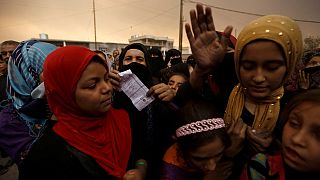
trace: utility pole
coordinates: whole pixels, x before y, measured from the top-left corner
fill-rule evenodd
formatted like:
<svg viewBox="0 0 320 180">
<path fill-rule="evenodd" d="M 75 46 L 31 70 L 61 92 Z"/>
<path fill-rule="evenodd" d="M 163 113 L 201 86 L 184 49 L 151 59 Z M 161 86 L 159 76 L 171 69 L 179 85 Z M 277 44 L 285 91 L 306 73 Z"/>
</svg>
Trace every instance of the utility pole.
<svg viewBox="0 0 320 180">
<path fill-rule="evenodd" d="M 182 43 L 183 27 L 183 0 L 180 0 L 180 18 L 179 33 L 179 50 L 182 54 Z"/>
<path fill-rule="evenodd" d="M 93 0 L 93 8 L 94 22 L 94 35 L 95 41 L 94 42 L 95 46 L 95 50 L 97 50 L 96 34 L 96 24 L 95 9 L 95 0 Z"/>
</svg>

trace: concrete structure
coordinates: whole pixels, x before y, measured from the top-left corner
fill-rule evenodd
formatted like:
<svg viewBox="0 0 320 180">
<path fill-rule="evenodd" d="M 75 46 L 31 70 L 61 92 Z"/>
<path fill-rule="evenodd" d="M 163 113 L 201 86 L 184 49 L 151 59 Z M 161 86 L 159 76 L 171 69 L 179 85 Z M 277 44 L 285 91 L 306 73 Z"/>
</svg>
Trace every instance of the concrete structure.
<svg viewBox="0 0 320 180">
<path fill-rule="evenodd" d="M 143 35 L 141 36 L 137 35 L 133 35 L 135 36 L 131 36 L 130 40 L 129 38 L 128 40 L 130 44 L 133 43 L 140 43 L 144 45 L 149 49 L 150 48 L 157 48 L 161 50 L 162 51 L 166 51 L 173 48 L 173 46 L 174 40 L 167 37 L 160 37 L 149 35 Z"/>
<path fill-rule="evenodd" d="M 39 40 L 37 41 L 47 42 L 55 45 L 59 47 L 62 47 L 70 45 L 76 46 L 80 46 L 88 48 L 92 50 L 96 50 L 95 48 L 95 44 L 94 42 L 86 41 L 65 40 L 55 39 L 45 39 L 39 38 L 41 39 L 35 38 L 32 39 L 35 40 Z M 120 51 L 129 44 L 119 43 L 97 42 L 97 49 L 106 53 L 111 53 L 112 55 L 112 51 L 115 49 L 117 49 Z"/>
</svg>

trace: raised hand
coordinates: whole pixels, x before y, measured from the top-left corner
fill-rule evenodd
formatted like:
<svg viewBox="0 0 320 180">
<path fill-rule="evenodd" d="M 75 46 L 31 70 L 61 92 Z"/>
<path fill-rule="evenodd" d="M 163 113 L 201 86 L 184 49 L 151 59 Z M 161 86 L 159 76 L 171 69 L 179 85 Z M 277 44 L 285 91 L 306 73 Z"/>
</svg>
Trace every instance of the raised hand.
<svg viewBox="0 0 320 180">
<path fill-rule="evenodd" d="M 227 26 L 224 31 L 222 38 L 220 40 L 215 30 L 215 28 L 212 15 L 211 8 L 207 7 L 204 9 L 202 5 L 196 4 L 197 14 L 195 10 L 191 10 L 190 14 L 192 29 L 188 23 L 185 26 L 186 32 L 190 45 L 193 54 L 197 63 L 196 68 L 198 68 L 202 71 L 208 72 L 220 62 L 222 61 L 227 50 L 227 41 L 231 34 L 232 30 L 232 26 Z"/>
<path fill-rule="evenodd" d="M 300 89 L 304 89 L 305 90 L 309 89 L 310 83 L 310 79 L 309 74 L 304 72 L 303 70 L 299 70 L 298 79 L 298 84 Z"/>
</svg>

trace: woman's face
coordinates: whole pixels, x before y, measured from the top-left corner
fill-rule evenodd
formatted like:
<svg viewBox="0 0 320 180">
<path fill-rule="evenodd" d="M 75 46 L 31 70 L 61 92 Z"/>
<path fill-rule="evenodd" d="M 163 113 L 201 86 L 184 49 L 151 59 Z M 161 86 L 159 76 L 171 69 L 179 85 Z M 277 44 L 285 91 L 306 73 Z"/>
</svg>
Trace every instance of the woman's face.
<svg viewBox="0 0 320 180">
<path fill-rule="evenodd" d="M 286 74 L 287 69 L 285 63 L 285 58 L 280 47 L 274 42 L 270 41 L 257 41 L 249 44 L 243 49 L 242 56 L 240 60 L 240 79 L 242 84 L 247 91 L 248 95 L 255 99 L 263 99 L 269 95 L 275 90 L 282 86 L 284 78 Z"/>
<path fill-rule="evenodd" d="M 184 77 L 180 75 L 175 75 L 171 76 L 168 83 L 169 87 L 175 91 L 176 92 L 177 92 L 179 87 L 185 82 L 186 82 L 186 81 L 185 77 Z"/>
<path fill-rule="evenodd" d="M 144 54 L 141 50 L 135 49 L 129 49 L 126 53 L 123 61 L 123 65 L 127 65 L 133 62 L 135 62 L 146 66 L 146 63 Z"/>
<path fill-rule="evenodd" d="M 286 164 L 296 170 L 304 172 L 320 172 L 320 109 L 320 105 L 318 101 L 317 103 L 311 102 L 303 102 L 295 107 L 290 113 L 287 121 L 283 129 L 282 142 L 284 160 Z"/>
<path fill-rule="evenodd" d="M 201 146 L 195 150 L 187 153 L 188 157 L 187 161 L 190 167 L 198 170 L 204 172 L 214 171 L 216 167 L 217 162 L 220 160 L 223 154 L 224 149 L 224 145 L 221 139 L 216 137 L 214 137 L 210 142 L 202 146 Z"/>
<path fill-rule="evenodd" d="M 109 110 L 111 106 L 112 86 L 109 80 L 108 74 L 108 70 L 101 64 L 97 62 L 91 62 L 83 72 L 77 84 L 75 95 L 76 102 L 82 110 L 94 114 L 102 114 Z"/>
</svg>

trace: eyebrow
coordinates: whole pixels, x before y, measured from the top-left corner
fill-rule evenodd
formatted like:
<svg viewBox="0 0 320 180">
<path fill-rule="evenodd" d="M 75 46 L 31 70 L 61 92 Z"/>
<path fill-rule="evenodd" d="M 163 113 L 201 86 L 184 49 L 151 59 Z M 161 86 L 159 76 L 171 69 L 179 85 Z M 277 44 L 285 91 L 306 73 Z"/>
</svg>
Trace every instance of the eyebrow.
<svg viewBox="0 0 320 180">
<path fill-rule="evenodd" d="M 197 155 L 193 155 L 194 158 L 198 158 L 205 159 L 215 157 L 222 155 L 224 151 L 222 149 L 222 151 L 218 153 L 213 156 L 208 157 L 204 157 L 200 155 L 198 157 Z"/>
</svg>

